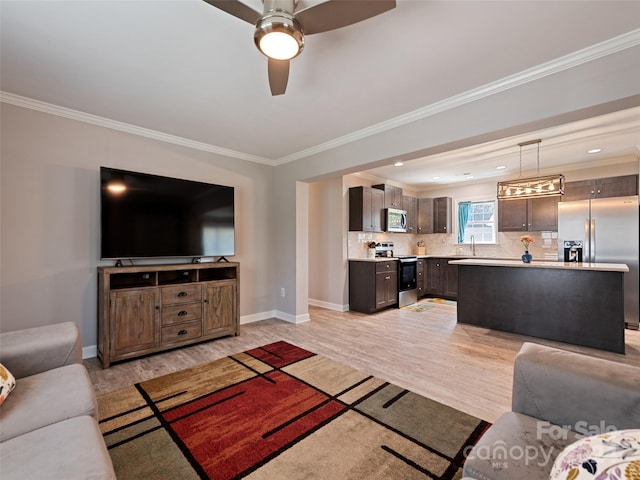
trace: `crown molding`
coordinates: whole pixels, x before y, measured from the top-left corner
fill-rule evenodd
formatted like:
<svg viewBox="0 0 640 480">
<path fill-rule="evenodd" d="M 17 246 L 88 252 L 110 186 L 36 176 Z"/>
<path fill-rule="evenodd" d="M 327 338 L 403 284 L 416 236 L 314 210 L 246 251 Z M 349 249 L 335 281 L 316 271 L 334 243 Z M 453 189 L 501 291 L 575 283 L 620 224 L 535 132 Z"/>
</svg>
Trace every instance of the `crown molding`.
<svg viewBox="0 0 640 480">
<path fill-rule="evenodd" d="M 224 156 L 274 166 L 278 166 L 298 160 L 365 138 L 387 131 L 502 92 L 630 48 L 640 45 L 640 28 L 624 34 L 507 77 L 388 120 L 295 153 L 274 160 L 189 139 L 86 113 L 6 92 L 0 90 L 0 102 L 43 112 L 136 135 Z"/>
<path fill-rule="evenodd" d="M 613 54 L 640 45 L 640 28 L 624 34 L 523 71 L 477 88 L 421 108 L 408 113 L 332 140 L 278 159 L 275 163 L 281 165 L 323 152 L 352 142 L 396 128 L 505 91 Z"/>
<path fill-rule="evenodd" d="M 269 159 L 208 144 L 126 123 L 56 105 L 6 92 L 0 90 L 0 102 L 30 109 L 78 121 L 152 139 L 224 156 L 274 166 L 274 162 Z"/>
</svg>

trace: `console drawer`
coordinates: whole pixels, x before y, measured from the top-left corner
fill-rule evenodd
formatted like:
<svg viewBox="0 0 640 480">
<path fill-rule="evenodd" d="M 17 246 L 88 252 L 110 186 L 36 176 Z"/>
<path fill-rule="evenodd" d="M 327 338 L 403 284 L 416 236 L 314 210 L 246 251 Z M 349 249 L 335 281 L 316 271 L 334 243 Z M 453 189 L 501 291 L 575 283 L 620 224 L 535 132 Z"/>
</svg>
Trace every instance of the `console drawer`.
<svg viewBox="0 0 640 480">
<path fill-rule="evenodd" d="M 200 320 L 186 323 L 167 326 L 162 327 L 161 342 L 163 345 L 167 344 L 183 342 L 187 340 L 200 337 L 202 334 L 202 325 Z"/>
<path fill-rule="evenodd" d="M 200 320 L 202 317 L 202 302 L 187 304 L 180 304 L 162 307 L 162 326 L 177 323 L 183 323 L 196 320 Z"/>
<path fill-rule="evenodd" d="M 165 286 L 161 288 L 161 297 L 162 305 L 167 305 L 197 302 L 202 301 L 202 286 L 199 284 L 184 284 L 180 285 Z"/>
</svg>

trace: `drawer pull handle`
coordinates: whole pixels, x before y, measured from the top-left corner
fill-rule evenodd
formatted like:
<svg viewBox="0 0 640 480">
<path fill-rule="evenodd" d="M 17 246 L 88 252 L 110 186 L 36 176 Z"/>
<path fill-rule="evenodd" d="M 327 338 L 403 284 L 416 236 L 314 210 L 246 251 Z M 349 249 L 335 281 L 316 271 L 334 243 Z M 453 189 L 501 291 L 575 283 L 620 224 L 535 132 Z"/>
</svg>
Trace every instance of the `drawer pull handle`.
<svg viewBox="0 0 640 480">
<path fill-rule="evenodd" d="M 188 333 L 188 331 L 183 329 L 184 330 L 180 330 L 177 335 L 182 336 L 180 335 L 184 335 Z"/>
<path fill-rule="evenodd" d="M 188 315 L 188 312 L 183 310 L 184 311 L 180 311 L 178 314 L 178 316 L 183 316 Z"/>
<path fill-rule="evenodd" d="M 187 292 L 181 291 L 183 292 L 179 292 L 177 296 L 180 297 L 186 297 L 188 295 Z"/>
</svg>

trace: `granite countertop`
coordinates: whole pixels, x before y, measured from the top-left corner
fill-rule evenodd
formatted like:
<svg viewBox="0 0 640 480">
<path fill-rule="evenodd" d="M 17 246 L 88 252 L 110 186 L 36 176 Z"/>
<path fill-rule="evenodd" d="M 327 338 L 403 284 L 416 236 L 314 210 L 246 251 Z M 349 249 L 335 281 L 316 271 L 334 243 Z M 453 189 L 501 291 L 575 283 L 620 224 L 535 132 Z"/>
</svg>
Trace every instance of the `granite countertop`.
<svg viewBox="0 0 640 480">
<path fill-rule="evenodd" d="M 593 271 L 629 272 L 629 268 L 626 264 L 604 263 L 591 263 L 567 262 L 545 261 L 533 261 L 528 264 L 518 260 L 511 260 L 467 258 L 465 259 L 450 261 L 449 264 L 461 265 L 484 266 L 512 267 L 519 268 L 539 268 L 562 269 Z"/>
</svg>

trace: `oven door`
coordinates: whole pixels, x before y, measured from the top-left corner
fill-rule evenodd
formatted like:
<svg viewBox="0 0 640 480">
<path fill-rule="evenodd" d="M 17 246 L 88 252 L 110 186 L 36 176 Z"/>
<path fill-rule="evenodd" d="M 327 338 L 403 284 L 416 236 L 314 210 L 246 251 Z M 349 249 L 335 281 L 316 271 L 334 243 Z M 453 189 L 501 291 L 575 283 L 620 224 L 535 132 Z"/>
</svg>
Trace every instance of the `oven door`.
<svg viewBox="0 0 640 480">
<path fill-rule="evenodd" d="M 398 265 L 398 288 L 399 292 L 416 289 L 417 287 L 417 259 L 406 260 L 400 259 Z"/>
</svg>

